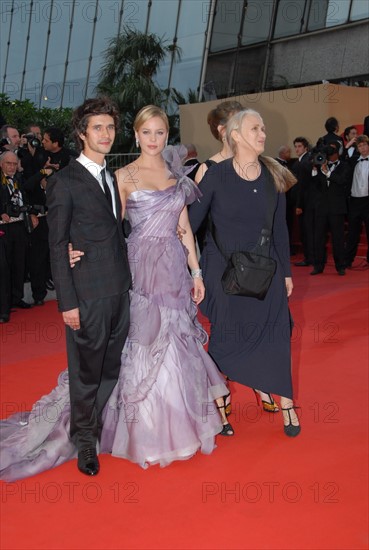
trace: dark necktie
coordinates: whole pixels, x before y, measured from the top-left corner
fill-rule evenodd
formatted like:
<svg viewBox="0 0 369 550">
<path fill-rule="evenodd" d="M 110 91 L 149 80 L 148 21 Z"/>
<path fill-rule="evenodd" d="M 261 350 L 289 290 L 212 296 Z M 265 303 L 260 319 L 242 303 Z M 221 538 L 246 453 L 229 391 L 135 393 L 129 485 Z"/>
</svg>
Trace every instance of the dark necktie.
<svg viewBox="0 0 369 550">
<path fill-rule="evenodd" d="M 369 157 L 365 158 L 360 159 L 360 161 L 369 161 Z"/>
<path fill-rule="evenodd" d="M 328 162 L 328 165 L 330 168 L 335 167 L 337 166 L 337 162 Z"/>
<path fill-rule="evenodd" d="M 11 195 L 13 195 L 13 194 L 15 190 L 15 188 L 13 180 L 10 176 L 7 176 L 8 184 Z"/>
<path fill-rule="evenodd" d="M 108 185 L 106 179 L 105 167 L 102 171 L 101 169 L 101 175 L 104 192 L 107 200 L 112 210 L 113 210 L 112 196 Z"/>
</svg>

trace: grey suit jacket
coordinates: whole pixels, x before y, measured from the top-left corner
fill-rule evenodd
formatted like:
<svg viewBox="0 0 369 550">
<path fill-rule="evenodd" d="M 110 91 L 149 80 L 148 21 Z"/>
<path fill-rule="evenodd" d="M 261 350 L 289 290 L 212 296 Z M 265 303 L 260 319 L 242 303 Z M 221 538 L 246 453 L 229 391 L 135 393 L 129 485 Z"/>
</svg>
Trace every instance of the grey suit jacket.
<svg viewBox="0 0 369 550">
<path fill-rule="evenodd" d="M 116 219 L 97 180 L 78 162 L 72 159 L 68 166 L 56 173 L 48 180 L 46 192 L 47 200 L 51 267 L 60 311 L 67 311 L 78 307 L 80 300 L 98 299 L 123 293 L 130 288 L 131 278 L 127 255 L 127 248 L 122 231 L 121 204 L 115 178 L 114 186 L 118 217 Z M 82 250 L 85 254 L 73 269 L 69 266 L 68 242 L 72 242 L 74 249 Z"/>
</svg>

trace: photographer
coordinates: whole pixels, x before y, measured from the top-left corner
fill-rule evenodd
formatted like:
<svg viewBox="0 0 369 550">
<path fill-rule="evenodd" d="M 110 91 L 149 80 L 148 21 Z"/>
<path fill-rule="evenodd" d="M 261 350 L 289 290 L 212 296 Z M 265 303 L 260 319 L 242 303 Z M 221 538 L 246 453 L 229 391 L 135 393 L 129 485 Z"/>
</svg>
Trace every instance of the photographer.
<svg viewBox="0 0 369 550">
<path fill-rule="evenodd" d="M 11 151 L 16 153 L 20 146 L 21 138 L 19 133 L 17 129 L 10 125 L 5 125 L 0 128 L 0 149 L 1 153 L 8 151 Z"/>
<path fill-rule="evenodd" d="M 45 130 L 42 141 L 43 161 L 32 176 L 25 178 L 24 189 L 27 193 L 30 205 L 46 205 L 46 188 L 48 178 L 54 173 L 63 168 L 69 163 L 70 157 L 69 151 L 64 148 L 64 134 L 57 128 L 51 127 Z M 37 216 L 37 225 L 29 237 L 28 259 L 27 261 L 34 305 L 40 306 L 44 304 L 44 300 L 51 282 L 50 277 L 48 236 L 48 227 L 45 215 L 41 214 Z"/>
<path fill-rule="evenodd" d="M 25 130 L 21 137 L 21 147 L 18 149 L 17 154 L 20 159 L 24 178 L 27 179 L 37 172 L 45 163 L 45 152 L 42 146 L 42 136 L 40 126 L 32 124 L 25 128 Z"/>
<path fill-rule="evenodd" d="M 10 287 L 10 294 L 7 298 L 5 306 L 2 306 L 2 314 L 9 319 L 10 310 L 11 306 L 25 309 L 31 306 L 23 300 L 24 274 L 25 270 L 26 252 L 28 237 L 25 224 L 25 221 L 29 221 L 32 225 L 36 223 L 36 216 L 26 214 L 19 211 L 24 207 L 25 201 L 23 190 L 21 175 L 17 173 L 18 161 L 17 154 L 6 150 L 0 157 L 1 178 L 0 199 L 0 210 L 1 222 L 0 227 L 4 234 L 2 238 L 4 240 L 5 252 L 8 268 L 2 275 L 3 284 Z"/>
<path fill-rule="evenodd" d="M 327 146 L 320 139 L 316 148 L 312 150 L 311 155 L 313 167 L 313 178 L 315 182 L 317 195 L 315 223 L 315 247 L 314 268 L 311 275 L 323 273 L 326 261 L 326 252 L 325 248 L 327 236 L 327 230 L 330 230 L 336 272 L 341 276 L 345 275 L 344 236 L 344 230 L 345 216 L 347 212 L 347 200 L 350 184 L 351 170 L 349 165 L 339 157 L 341 146 L 341 141 L 333 141 Z"/>
<path fill-rule="evenodd" d="M 68 165 L 71 157 L 71 151 L 70 151 L 64 147 L 64 140 L 65 140 L 63 132 L 58 128 L 54 127 L 50 127 L 45 129 L 42 141 L 43 148 L 44 148 L 48 164 L 57 165 L 58 171 Z"/>
</svg>

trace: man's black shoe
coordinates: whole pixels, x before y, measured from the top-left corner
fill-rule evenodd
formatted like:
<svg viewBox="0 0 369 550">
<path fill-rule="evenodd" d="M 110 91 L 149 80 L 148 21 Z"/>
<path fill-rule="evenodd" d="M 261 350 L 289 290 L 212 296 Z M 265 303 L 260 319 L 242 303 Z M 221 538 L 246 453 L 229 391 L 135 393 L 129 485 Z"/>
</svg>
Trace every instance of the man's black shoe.
<svg viewBox="0 0 369 550">
<path fill-rule="evenodd" d="M 294 263 L 295 266 L 300 267 L 306 267 L 311 265 L 310 263 L 304 260 L 299 262 Z"/>
<path fill-rule="evenodd" d="M 44 300 L 35 300 L 33 305 L 36 306 L 43 306 L 44 304 Z"/>
<path fill-rule="evenodd" d="M 78 452 L 78 469 L 83 473 L 90 476 L 98 475 L 100 469 L 99 465 L 99 461 L 97 456 L 96 449 L 92 448 L 88 448 Z"/>
<path fill-rule="evenodd" d="M 346 275 L 345 270 L 344 268 L 339 268 L 338 270 L 337 268 L 337 273 L 341 276 L 342 276 Z"/>
<path fill-rule="evenodd" d="M 9 315 L 5 314 L 1 314 L 0 317 L 0 323 L 5 323 L 9 322 Z"/>
<path fill-rule="evenodd" d="M 310 275 L 315 275 L 323 273 L 323 269 L 314 268 L 312 272 L 311 271 Z"/>
<path fill-rule="evenodd" d="M 32 307 L 31 304 L 27 303 L 22 300 L 20 300 L 20 301 L 12 306 L 12 307 L 17 308 L 24 309 L 28 309 Z"/>
</svg>

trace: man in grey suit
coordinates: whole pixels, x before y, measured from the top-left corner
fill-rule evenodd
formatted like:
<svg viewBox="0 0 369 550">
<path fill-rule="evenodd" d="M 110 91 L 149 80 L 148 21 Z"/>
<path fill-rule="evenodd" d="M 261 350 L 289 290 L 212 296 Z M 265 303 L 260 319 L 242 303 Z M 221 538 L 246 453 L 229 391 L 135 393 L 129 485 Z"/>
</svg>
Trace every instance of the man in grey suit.
<svg viewBox="0 0 369 550">
<path fill-rule="evenodd" d="M 73 124 L 76 139 L 82 150 L 80 156 L 50 178 L 46 187 L 51 265 L 59 306 L 66 328 L 67 351 L 71 406 L 71 418 L 70 435 L 78 450 L 78 469 L 88 475 L 96 475 L 99 471 L 99 463 L 96 451 L 96 445 L 102 425 L 101 413 L 118 379 L 121 353 L 129 329 L 129 299 L 128 292 L 131 282 L 126 246 L 122 230 L 121 205 L 116 181 L 106 169 L 105 156 L 112 147 L 118 122 L 118 112 L 114 104 L 107 98 L 87 99 L 74 113 Z M 72 270 L 69 263 L 68 246 L 69 241 L 77 249 L 84 251 L 84 255 Z"/>
</svg>

